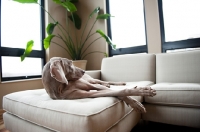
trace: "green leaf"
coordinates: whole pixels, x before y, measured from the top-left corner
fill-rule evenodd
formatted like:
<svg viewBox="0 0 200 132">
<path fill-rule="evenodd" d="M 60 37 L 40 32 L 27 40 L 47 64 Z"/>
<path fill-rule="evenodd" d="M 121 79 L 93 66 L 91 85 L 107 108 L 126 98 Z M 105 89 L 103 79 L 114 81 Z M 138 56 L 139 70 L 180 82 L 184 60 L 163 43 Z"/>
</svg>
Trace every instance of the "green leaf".
<svg viewBox="0 0 200 132">
<path fill-rule="evenodd" d="M 51 23 L 49 23 L 46 29 L 47 34 L 50 35 L 53 33 L 55 27 L 58 23 L 57 21 L 55 24 Z"/>
<path fill-rule="evenodd" d="M 101 14 L 99 15 L 98 15 L 96 19 L 107 19 L 111 17 L 111 15 L 109 14 Z"/>
<path fill-rule="evenodd" d="M 63 2 L 60 0 L 53 0 L 55 3 L 60 5 L 67 9 L 67 11 L 72 12 L 78 11 L 77 10 L 77 9 L 75 5 L 71 2 L 69 1 L 71 0 L 68 0 Z"/>
<path fill-rule="evenodd" d="M 76 28 L 79 29 L 81 28 L 81 20 L 79 16 L 75 13 L 72 14 L 72 15 L 68 16 L 70 20 L 74 23 Z M 73 20 L 74 17 L 74 22 Z M 71 16 L 73 15 L 73 17 Z"/>
<path fill-rule="evenodd" d="M 32 40 L 28 42 L 27 43 L 26 48 L 23 54 L 24 55 L 19 56 L 21 57 L 21 61 L 23 61 L 25 58 L 26 57 L 31 53 L 33 45 L 34 45 L 34 41 Z"/>
<path fill-rule="evenodd" d="M 20 3 L 37 3 L 39 1 L 37 0 L 12 0 Z"/>
<path fill-rule="evenodd" d="M 57 4 L 61 4 L 60 0 L 53 0 L 53 2 L 55 2 Z"/>
<path fill-rule="evenodd" d="M 69 2 L 62 2 L 64 3 L 60 4 L 68 10 L 66 11 L 73 12 L 77 11 L 77 9 L 75 5 L 73 3 Z"/>
<path fill-rule="evenodd" d="M 93 12 L 91 13 L 89 17 L 90 17 L 91 19 L 94 14 L 99 12 L 100 11 L 100 7 L 96 7 L 98 8 L 95 8 Z"/>
<path fill-rule="evenodd" d="M 80 0 L 68 0 L 73 3 L 76 3 Z"/>
<path fill-rule="evenodd" d="M 105 55 L 103 56 L 108 57 L 108 54 L 106 53 L 103 54 Z"/>
<path fill-rule="evenodd" d="M 113 44 L 110 38 L 106 35 L 105 34 L 102 30 L 96 30 L 96 32 L 100 34 L 112 48 L 112 49 L 116 49 L 116 45 Z"/>
<path fill-rule="evenodd" d="M 43 40 L 44 44 L 44 48 L 47 49 L 49 48 L 50 44 L 51 41 L 54 36 L 55 38 L 55 35 L 50 35 Z"/>
</svg>

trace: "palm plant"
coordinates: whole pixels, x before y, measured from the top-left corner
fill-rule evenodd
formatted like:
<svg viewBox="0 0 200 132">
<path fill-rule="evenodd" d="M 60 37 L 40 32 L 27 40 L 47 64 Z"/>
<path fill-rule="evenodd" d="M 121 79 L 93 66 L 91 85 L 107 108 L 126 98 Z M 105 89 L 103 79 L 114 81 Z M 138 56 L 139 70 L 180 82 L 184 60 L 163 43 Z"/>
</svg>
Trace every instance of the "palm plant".
<svg viewBox="0 0 200 132">
<path fill-rule="evenodd" d="M 95 8 L 93 12 L 89 15 L 86 23 L 84 27 L 80 38 L 78 42 L 77 37 L 76 35 L 76 41 L 73 41 L 72 36 L 72 34 L 66 28 L 53 18 L 49 12 L 42 6 L 38 3 L 38 0 L 12 0 L 21 3 L 25 3 L 29 4 L 31 3 L 38 4 L 50 17 L 53 21 L 53 23 L 49 23 L 46 29 L 48 36 L 43 40 L 44 48 L 47 49 L 49 48 L 50 44 L 55 44 L 60 47 L 62 48 L 68 53 L 72 60 L 80 60 L 84 59 L 87 55 L 94 53 L 103 53 L 106 57 L 107 55 L 105 52 L 97 51 L 86 52 L 89 47 L 96 42 L 99 38 L 104 38 L 109 45 L 114 49 L 117 47 L 112 43 L 112 42 L 110 38 L 101 30 L 99 29 L 95 31 L 97 32 L 91 33 L 91 32 L 96 22 L 100 19 L 107 19 L 111 17 L 111 15 L 109 14 L 99 14 L 100 8 L 100 7 Z M 70 15 L 68 17 L 71 21 L 73 24 L 74 28 L 79 30 L 81 27 L 81 20 L 79 16 L 77 14 L 77 9 L 74 3 L 74 2 L 78 2 L 78 0 L 53 0 L 55 3 L 60 5 L 66 9 Z M 31 40 L 27 44 L 23 55 L 21 55 L 21 61 L 22 61 L 31 53 L 34 42 L 35 41 Z M 93 14 L 97 14 L 97 16 L 85 38 L 83 37 L 86 31 L 86 28 L 88 25 L 89 20 L 95 15 Z M 86 46 L 86 41 L 96 33 L 101 35 L 97 38 L 96 39 Z M 66 47 L 64 47 L 58 43 L 51 40 L 55 37 L 56 37 L 60 39 L 64 43 Z M 53 34 L 54 28 L 57 27 L 59 28 L 61 34 L 56 34 L 58 35 Z"/>
</svg>

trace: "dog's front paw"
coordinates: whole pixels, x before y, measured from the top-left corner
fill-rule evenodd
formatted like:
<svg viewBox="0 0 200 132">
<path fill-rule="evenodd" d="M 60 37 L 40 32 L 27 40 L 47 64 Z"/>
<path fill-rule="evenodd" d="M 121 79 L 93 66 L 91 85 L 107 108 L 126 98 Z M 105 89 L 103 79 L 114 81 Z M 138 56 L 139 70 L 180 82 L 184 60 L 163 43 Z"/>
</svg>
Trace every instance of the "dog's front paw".
<svg viewBox="0 0 200 132">
<path fill-rule="evenodd" d="M 156 90 L 151 88 L 150 86 L 140 87 L 137 86 L 132 89 L 133 91 L 134 92 L 135 92 L 140 96 L 151 96 L 152 97 L 156 95 Z M 135 90 L 136 90 L 137 91 L 135 91 Z"/>
</svg>

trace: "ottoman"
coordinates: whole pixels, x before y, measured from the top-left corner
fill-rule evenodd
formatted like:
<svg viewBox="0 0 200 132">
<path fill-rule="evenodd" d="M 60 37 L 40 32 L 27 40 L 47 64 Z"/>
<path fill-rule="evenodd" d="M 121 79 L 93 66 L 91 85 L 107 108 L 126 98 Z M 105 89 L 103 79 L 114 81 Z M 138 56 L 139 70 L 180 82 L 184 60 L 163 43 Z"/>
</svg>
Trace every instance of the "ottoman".
<svg viewBox="0 0 200 132">
<path fill-rule="evenodd" d="M 3 109 L 6 111 L 3 116 L 4 121 L 6 128 L 12 132 L 48 132 L 52 131 L 67 132 L 103 132 L 107 131 L 112 132 L 130 132 L 133 127 L 137 124 L 141 117 L 141 114 L 136 112 L 130 107 L 129 107 L 122 101 L 114 97 L 85 98 L 84 99 L 68 100 L 54 100 L 50 98 L 44 89 L 38 89 L 34 90 L 26 90 L 8 94 L 3 97 Z M 133 97 L 142 102 L 142 96 L 135 96 Z"/>
</svg>

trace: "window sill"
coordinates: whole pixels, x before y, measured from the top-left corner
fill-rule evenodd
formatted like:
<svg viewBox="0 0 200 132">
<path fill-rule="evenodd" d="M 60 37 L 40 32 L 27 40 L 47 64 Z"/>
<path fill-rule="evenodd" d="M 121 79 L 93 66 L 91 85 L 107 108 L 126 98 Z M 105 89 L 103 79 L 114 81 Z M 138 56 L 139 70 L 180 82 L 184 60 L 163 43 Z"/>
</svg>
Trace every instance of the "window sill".
<svg viewBox="0 0 200 132">
<path fill-rule="evenodd" d="M 1 82 L 3 81 L 0 82 L 1 84 L 12 83 L 24 82 L 31 81 L 37 81 L 42 79 L 40 78 L 33 78 L 31 79 L 27 79 L 15 80 L 9 81 L 5 81 Z"/>
</svg>

